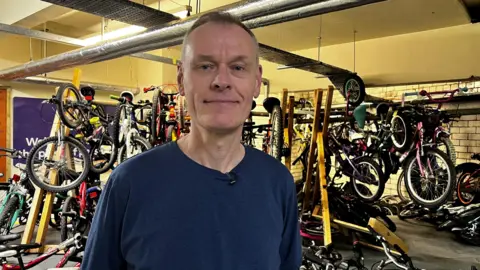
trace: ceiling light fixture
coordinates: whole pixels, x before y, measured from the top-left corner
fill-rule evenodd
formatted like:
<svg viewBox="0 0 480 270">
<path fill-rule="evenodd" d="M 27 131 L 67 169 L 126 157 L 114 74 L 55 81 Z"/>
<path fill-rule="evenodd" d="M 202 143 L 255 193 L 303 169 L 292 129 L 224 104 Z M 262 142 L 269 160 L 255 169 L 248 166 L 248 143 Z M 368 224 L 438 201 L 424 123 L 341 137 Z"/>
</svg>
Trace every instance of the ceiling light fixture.
<svg viewBox="0 0 480 270">
<path fill-rule="evenodd" d="M 83 40 L 85 46 L 93 45 L 101 42 L 104 41 L 110 40 L 135 34 L 145 31 L 147 28 L 139 26 L 132 25 L 127 27 L 118 29 L 113 31 L 109 32 L 103 34 L 103 38 L 102 40 L 102 35 L 94 36 Z"/>
</svg>

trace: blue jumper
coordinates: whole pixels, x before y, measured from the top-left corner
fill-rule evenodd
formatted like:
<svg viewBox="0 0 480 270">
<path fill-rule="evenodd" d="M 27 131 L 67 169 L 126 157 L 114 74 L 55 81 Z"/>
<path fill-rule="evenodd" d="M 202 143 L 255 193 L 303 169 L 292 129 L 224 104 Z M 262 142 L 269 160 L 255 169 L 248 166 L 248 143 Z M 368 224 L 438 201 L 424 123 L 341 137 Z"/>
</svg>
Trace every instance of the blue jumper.
<svg viewBox="0 0 480 270">
<path fill-rule="evenodd" d="M 244 159 L 229 173 L 225 174 L 196 163 L 182 152 L 175 141 L 152 149 L 125 161 L 113 171 L 102 193 L 89 234 L 81 269 L 118 270 L 122 269 L 149 270 L 298 270 L 301 263 L 301 240 L 299 234 L 296 193 L 293 177 L 284 165 L 272 157 L 256 149 L 247 146 Z"/>
</svg>

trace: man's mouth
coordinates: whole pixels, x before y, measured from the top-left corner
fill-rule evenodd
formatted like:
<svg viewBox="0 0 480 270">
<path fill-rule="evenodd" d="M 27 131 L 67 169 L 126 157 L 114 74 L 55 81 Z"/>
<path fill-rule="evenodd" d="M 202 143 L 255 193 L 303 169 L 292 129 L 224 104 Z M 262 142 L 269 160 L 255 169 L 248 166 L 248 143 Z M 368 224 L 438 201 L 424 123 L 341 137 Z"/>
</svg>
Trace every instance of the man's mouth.
<svg viewBox="0 0 480 270">
<path fill-rule="evenodd" d="M 239 103 L 238 101 L 232 100 L 204 100 L 204 103 L 208 103 L 206 104 L 211 103 Z"/>
</svg>

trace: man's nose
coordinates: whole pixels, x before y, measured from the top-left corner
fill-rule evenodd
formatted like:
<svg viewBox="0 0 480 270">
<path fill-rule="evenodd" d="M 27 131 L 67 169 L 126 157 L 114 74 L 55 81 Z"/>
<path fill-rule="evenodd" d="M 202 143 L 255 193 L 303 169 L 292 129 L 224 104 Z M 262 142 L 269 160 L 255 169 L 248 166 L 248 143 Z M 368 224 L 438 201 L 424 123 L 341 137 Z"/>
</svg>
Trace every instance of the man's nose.
<svg viewBox="0 0 480 270">
<path fill-rule="evenodd" d="M 218 69 L 218 72 L 212 84 L 212 88 L 215 90 L 219 90 L 221 91 L 226 90 L 231 88 L 231 83 L 230 76 L 228 68 L 224 66 L 220 66 Z"/>
</svg>

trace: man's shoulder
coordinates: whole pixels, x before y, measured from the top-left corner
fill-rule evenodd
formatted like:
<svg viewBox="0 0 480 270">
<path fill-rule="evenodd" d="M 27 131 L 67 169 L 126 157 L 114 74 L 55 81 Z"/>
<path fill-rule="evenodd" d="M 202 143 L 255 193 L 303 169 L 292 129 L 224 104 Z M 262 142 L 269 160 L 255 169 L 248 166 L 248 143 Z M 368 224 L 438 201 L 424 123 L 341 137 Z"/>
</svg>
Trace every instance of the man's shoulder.
<svg viewBox="0 0 480 270">
<path fill-rule="evenodd" d="M 281 161 L 276 159 L 272 156 L 258 149 L 251 147 L 246 146 L 249 148 L 247 148 L 250 153 L 250 155 L 255 163 L 262 168 L 267 170 L 271 172 L 275 172 L 276 175 L 280 175 L 291 176 L 290 172 L 287 168 Z"/>
<path fill-rule="evenodd" d="M 152 170 L 161 170 L 163 166 L 170 167 L 172 162 L 172 158 L 178 153 L 178 147 L 173 143 L 167 143 L 163 145 L 157 146 L 150 149 L 134 156 L 126 160 L 121 163 L 114 169 L 114 173 L 117 175 L 132 177 L 140 173 L 145 172 L 149 173 Z"/>
</svg>

